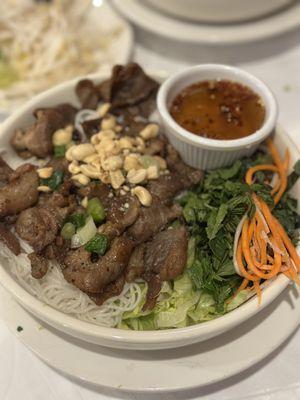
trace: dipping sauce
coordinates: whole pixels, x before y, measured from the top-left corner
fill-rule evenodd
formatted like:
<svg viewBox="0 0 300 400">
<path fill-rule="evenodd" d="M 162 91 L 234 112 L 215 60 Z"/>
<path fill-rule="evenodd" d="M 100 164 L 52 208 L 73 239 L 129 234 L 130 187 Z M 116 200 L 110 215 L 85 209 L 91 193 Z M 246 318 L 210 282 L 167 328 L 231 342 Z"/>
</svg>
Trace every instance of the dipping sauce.
<svg viewBox="0 0 300 400">
<path fill-rule="evenodd" d="M 180 126 L 194 134 L 204 137 L 214 139 L 228 140 L 241 138 L 252 134 L 262 126 L 265 118 L 265 107 L 260 97 L 248 87 L 233 81 L 223 80 L 214 80 L 210 81 L 204 81 L 193 84 L 185 88 L 175 97 L 170 108 L 170 113 L 174 119 Z"/>
</svg>

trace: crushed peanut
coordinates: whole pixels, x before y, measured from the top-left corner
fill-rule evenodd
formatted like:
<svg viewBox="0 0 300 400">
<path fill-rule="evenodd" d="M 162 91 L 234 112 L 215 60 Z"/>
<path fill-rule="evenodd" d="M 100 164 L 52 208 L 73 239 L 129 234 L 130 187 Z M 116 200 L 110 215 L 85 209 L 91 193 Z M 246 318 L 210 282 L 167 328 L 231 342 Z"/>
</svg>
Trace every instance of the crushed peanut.
<svg viewBox="0 0 300 400">
<path fill-rule="evenodd" d="M 146 184 L 148 180 L 158 179 L 160 175 L 169 173 L 166 162 L 162 157 L 146 155 L 147 141 L 158 136 L 159 130 L 159 125 L 152 123 L 145 126 L 136 137 L 128 136 L 122 136 L 121 132 L 124 128 L 117 124 L 117 119 L 113 116 L 109 114 L 110 104 L 105 102 L 97 109 L 98 115 L 102 118 L 100 131 L 92 136 L 89 143 L 85 143 L 74 145 L 67 149 L 66 158 L 70 162 L 68 169 L 77 185 L 82 186 L 88 185 L 91 179 L 95 179 L 112 186 L 117 195 L 123 196 L 130 192 L 137 197 L 141 204 L 145 206 L 151 205 L 152 201 L 152 197 L 149 191 L 141 185 Z M 83 198 L 82 203 L 83 207 L 87 206 L 87 198 Z"/>
<path fill-rule="evenodd" d="M 108 112 L 111 106 L 111 104 L 109 102 L 101 104 L 97 109 L 97 112 L 100 118 L 103 118 Z"/>
<path fill-rule="evenodd" d="M 88 198 L 86 195 L 81 202 L 81 205 L 85 208 L 87 208 L 88 204 Z"/>
<path fill-rule="evenodd" d="M 40 185 L 42 186 L 38 186 L 37 190 L 41 192 L 45 192 L 46 193 L 51 192 L 51 188 L 50 187 L 45 185 Z"/>
<path fill-rule="evenodd" d="M 149 140 L 149 139 L 157 137 L 159 131 L 159 127 L 157 124 L 151 123 L 152 124 L 148 124 L 139 134 L 144 140 Z"/>
<path fill-rule="evenodd" d="M 137 197 L 141 204 L 145 206 L 145 207 L 149 207 L 152 203 L 152 197 L 149 191 L 145 188 L 141 186 L 137 186 L 131 190 L 131 193 Z"/>
<path fill-rule="evenodd" d="M 37 171 L 39 178 L 43 179 L 47 179 L 51 177 L 53 173 L 53 168 L 51 167 L 43 167 L 45 168 L 41 168 L 37 170 Z"/>
</svg>

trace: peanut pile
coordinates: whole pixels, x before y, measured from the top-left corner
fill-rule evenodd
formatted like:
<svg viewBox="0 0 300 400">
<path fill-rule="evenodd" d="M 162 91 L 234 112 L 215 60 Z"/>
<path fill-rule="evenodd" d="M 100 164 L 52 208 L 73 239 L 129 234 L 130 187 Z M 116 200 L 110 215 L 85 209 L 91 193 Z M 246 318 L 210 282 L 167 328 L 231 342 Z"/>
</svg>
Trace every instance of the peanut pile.
<svg viewBox="0 0 300 400">
<path fill-rule="evenodd" d="M 166 162 L 161 156 L 152 156 L 145 154 L 147 143 L 150 139 L 157 137 L 159 130 L 159 126 L 151 122 L 143 128 L 136 137 L 126 136 L 120 135 L 122 128 L 117 122 L 116 118 L 109 114 L 109 104 L 105 103 L 99 107 L 98 114 L 103 118 L 101 124 L 101 130 L 92 136 L 89 143 L 84 143 L 76 145 L 72 145 L 67 150 L 65 156 L 70 163 L 68 169 L 72 176 L 71 178 L 79 186 L 84 186 L 89 184 L 92 178 L 98 180 L 106 184 L 110 184 L 117 195 L 124 195 L 129 192 L 136 196 L 142 205 L 146 206 L 150 206 L 152 202 L 152 198 L 147 189 L 143 186 L 148 180 L 157 179 L 160 175 L 168 173 Z M 71 142 L 72 130 L 70 126 L 55 132 L 53 136 L 53 145 L 67 145 Z M 39 171 L 43 174 L 49 171 Z"/>
</svg>

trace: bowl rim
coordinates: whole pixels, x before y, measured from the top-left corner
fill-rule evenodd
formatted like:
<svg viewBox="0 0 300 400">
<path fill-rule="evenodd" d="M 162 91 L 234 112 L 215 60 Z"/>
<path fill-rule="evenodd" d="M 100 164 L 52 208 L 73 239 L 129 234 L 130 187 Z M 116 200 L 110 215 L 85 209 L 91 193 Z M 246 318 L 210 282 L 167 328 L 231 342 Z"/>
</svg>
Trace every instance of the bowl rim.
<svg viewBox="0 0 300 400">
<path fill-rule="evenodd" d="M 241 149 L 246 147 L 250 147 L 264 140 L 275 128 L 278 116 L 278 106 L 277 101 L 272 91 L 262 80 L 242 69 L 237 67 L 224 64 L 212 64 L 201 64 L 186 68 L 178 73 L 171 75 L 160 87 L 157 96 L 157 108 L 165 125 L 170 128 L 169 134 L 175 136 L 180 140 L 189 144 L 206 149 L 215 150 L 229 151 Z M 212 72 L 216 75 L 215 79 L 218 79 L 220 74 L 224 73 L 232 75 L 232 79 L 228 77 L 223 79 L 235 81 L 235 77 L 239 77 L 239 82 L 249 87 L 255 92 L 261 92 L 265 104 L 266 112 L 266 116 L 262 126 L 255 132 L 247 136 L 238 139 L 224 140 L 206 138 L 197 135 L 183 128 L 174 120 L 169 111 L 167 104 L 167 98 L 171 89 L 175 87 L 177 83 L 194 74 L 199 73 L 199 78 L 195 79 L 194 83 L 212 78 L 205 78 L 205 74 Z M 193 82 L 189 82 L 186 86 L 190 86 Z"/>
<path fill-rule="evenodd" d="M 103 341 L 125 343 L 136 345 L 151 345 L 177 343 L 178 341 L 191 340 L 209 334 L 210 332 L 219 331 L 216 335 L 233 327 L 243 322 L 264 308 L 280 294 L 288 284 L 289 280 L 283 275 L 278 276 L 273 282 L 264 289 L 265 298 L 262 304 L 258 310 L 256 296 L 250 299 L 239 307 L 220 317 L 213 320 L 182 328 L 168 329 L 152 331 L 130 331 L 117 328 L 113 328 L 97 325 L 84 321 L 78 319 L 74 316 L 67 314 L 48 305 L 37 298 L 22 287 L 20 283 L 11 276 L 4 266 L 0 262 L 0 284 L 25 308 L 42 320 L 53 326 L 57 329 L 74 336 L 79 337 L 75 332 L 79 334 L 81 338 L 85 337 L 85 341 L 89 342 L 88 337 Z M 96 73 L 64 82 L 42 93 L 35 96 L 12 114 L 2 123 L 0 133 L 1 136 L 9 135 L 13 124 L 19 117 L 31 112 L 34 107 L 38 107 L 40 102 L 55 94 L 61 94 L 64 90 L 74 88 L 76 84 L 79 80 L 88 78 L 99 82 L 108 78 L 109 73 Z M 161 71 L 146 71 L 152 78 L 161 81 L 166 78 L 166 73 Z M 295 146 L 289 136 L 285 136 L 287 147 Z M 278 128 L 278 134 L 284 135 L 284 131 Z"/>
</svg>

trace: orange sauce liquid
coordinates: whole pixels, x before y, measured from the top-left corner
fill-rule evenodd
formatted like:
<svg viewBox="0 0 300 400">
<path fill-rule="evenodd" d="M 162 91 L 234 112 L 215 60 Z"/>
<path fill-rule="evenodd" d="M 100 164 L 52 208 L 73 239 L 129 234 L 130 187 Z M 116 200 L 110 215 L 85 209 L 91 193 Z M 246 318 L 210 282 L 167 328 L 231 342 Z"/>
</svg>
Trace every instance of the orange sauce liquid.
<svg viewBox="0 0 300 400">
<path fill-rule="evenodd" d="M 225 80 L 201 81 L 185 88 L 176 96 L 171 105 L 170 109 L 170 113 L 176 122 L 185 129 L 197 135 L 208 138 L 226 140 L 241 138 L 252 134 L 258 130 L 263 124 L 265 117 L 265 108 L 260 97 L 248 87 L 232 81 Z"/>
</svg>

